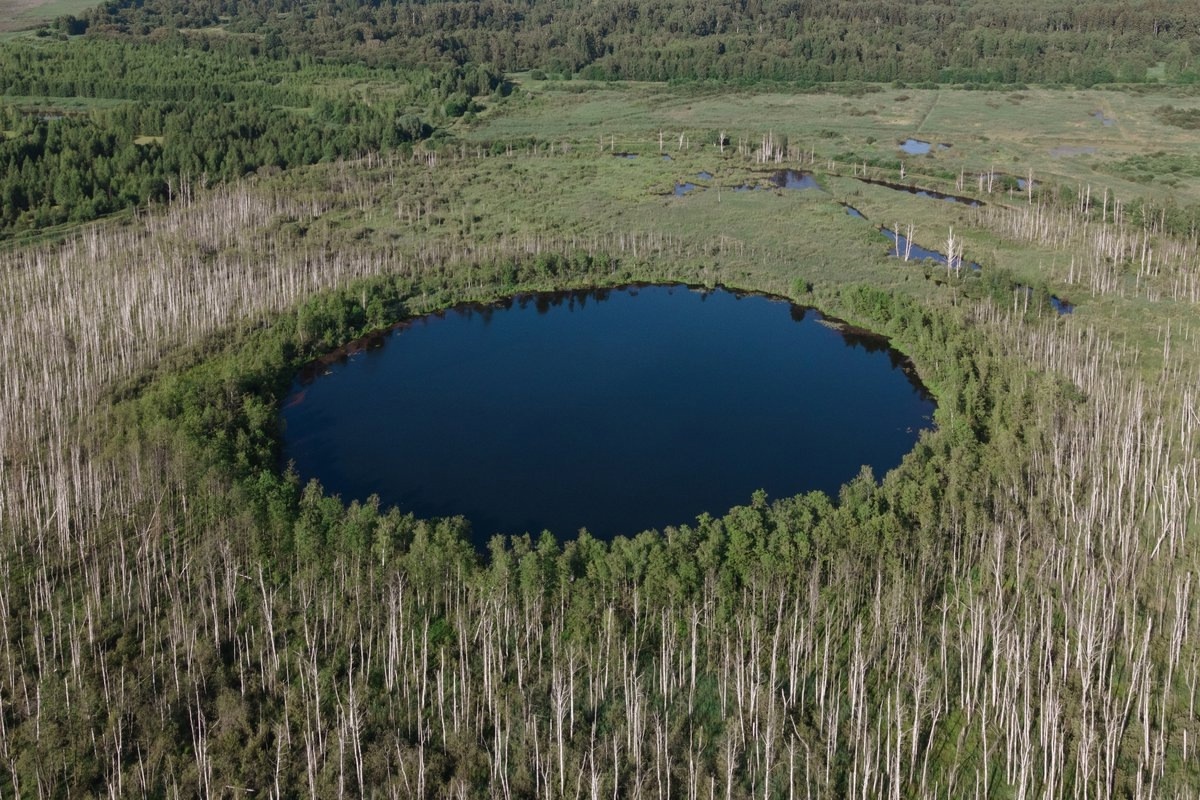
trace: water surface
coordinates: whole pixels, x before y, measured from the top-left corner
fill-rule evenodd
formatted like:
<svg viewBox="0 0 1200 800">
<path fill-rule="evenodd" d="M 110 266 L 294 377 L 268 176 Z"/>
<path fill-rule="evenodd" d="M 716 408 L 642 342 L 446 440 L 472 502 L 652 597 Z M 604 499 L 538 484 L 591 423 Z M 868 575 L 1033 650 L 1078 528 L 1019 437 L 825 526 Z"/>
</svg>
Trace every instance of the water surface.
<svg viewBox="0 0 1200 800">
<path fill-rule="evenodd" d="M 770 177 L 771 183 L 777 188 L 796 190 L 820 190 L 821 188 L 812 173 L 793 169 L 775 171 Z"/>
<path fill-rule="evenodd" d="M 944 193 L 934 190 L 921 188 L 914 185 L 907 185 L 879 179 L 859 177 L 859 181 L 865 183 L 911 194 L 922 198 L 946 201 L 971 207 L 981 207 L 983 203 L 973 198 Z"/>
<path fill-rule="evenodd" d="M 906 154 L 919 155 L 924 155 L 929 153 L 934 150 L 939 151 L 944 151 L 950 148 L 950 144 L 940 143 L 936 144 L 926 141 L 913 138 L 909 138 L 900 143 L 899 149 Z"/>
<path fill-rule="evenodd" d="M 693 521 L 702 511 L 720 515 L 761 488 L 774 498 L 818 489 L 834 494 L 867 463 L 879 478 L 900 461 L 929 422 L 934 406 L 903 358 L 877 336 L 837 331 L 817 312 L 765 297 L 671 285 L 519 296 L 497 306 L 467 306 L 411 321 L 380 338 L 381 346 L 321 366 L 296 383 L 284 407 L 284 450 L 304 482 L 313 477 L 347 501 L 377 493 L 383 503 L 424 516 L 462 514 L 471 521 L 480 547 L 493 533 L 552 532 L 569 539 L 583 526 L 602 538 Z"/>
<path fill-rule="evenodd" d="M 882 234 L 892 241 L 894 245 L 891 253 L 894 257 L 903 258 L 907 252 L 909 261 L 931 260 L 942 265 L 948 265 L 948 258 L 946 254 L 911 243 L 906 236 L 885 227 L 880 229 Z M 973 271 L 978 271 L 982 268 L 978 263 L 964 261 L 957 265 L 965 267 Z"/>
</svg>

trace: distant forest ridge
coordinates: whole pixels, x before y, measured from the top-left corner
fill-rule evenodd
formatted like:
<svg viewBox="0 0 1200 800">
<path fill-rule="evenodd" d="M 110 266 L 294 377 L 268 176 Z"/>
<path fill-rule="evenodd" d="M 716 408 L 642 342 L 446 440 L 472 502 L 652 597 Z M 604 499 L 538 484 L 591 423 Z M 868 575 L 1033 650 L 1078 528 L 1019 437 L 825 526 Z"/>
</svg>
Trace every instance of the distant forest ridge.
<svg viewBox="0 0 1200 800">
<path fill-rule="evenodd" d="M 811 82 L 847 80 L 976 83 L 1039 82 L 1084 85 L 1157 79 L 1193 84 L 1199 78 L 1200 18 L 1193 0 L 1020 2 L 974 0 L 958 3 L 917 0 L 739 0 L 711 3 L 671 0 L 584 3 L 571 0 L 437 0 L 399 3 L 359 0 L 122 0 L 101 5 L 82 20 L 59 21 L 79 33 L 148 36 L 168 31 L 218 29 L 226 34 L 252 34 L 253 46 L 268 55 L 301 54 L 402 65 L 487 63 L 505 70 L 539 69 L 553 75 L 608 79 L 744 82 L 768 80 Z"/>
</svg>

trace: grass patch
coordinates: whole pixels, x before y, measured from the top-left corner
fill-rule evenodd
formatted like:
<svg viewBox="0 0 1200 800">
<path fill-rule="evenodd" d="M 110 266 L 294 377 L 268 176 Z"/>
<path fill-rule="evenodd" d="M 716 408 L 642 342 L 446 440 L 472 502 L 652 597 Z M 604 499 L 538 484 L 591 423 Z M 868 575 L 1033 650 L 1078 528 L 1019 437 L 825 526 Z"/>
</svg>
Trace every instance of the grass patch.
<svg viewBox="0 0 1200 800">
<path fill-rule="evenodd" d="M 12 32 L 39 26 L 65 15 L 79 15 L 98 4 L 93 0 L 0 0 L 0 31 Z"/>
<path fill-rule="evenodd" d="M 124 99 L 81 97 L 65 97 L 2 95 L 0 99 L 0 105 L 13 106 L 27 113 L 60 114 L 80 114 L 95 110 L 107 109 L 127 105 L 133 101 Z"/>
<path fill-rule="evenodd" d="M 1165 178 L 1200 177 L 1200 155 L 1159 152 L 1142 155 L 1135 155 L 1110 165 L 1110 169 L 1116 174 L 1128 177 L 1134 181 L 1149 182 Z"/>
<path fill-rule="evenodd" d="M 1172 105 L 1165 105 L 1155 109 L 1155 117 L 1165 124 L 1187 130 L 1200 130 L 1200 108 L 1185 109 L 1177 108 Z"/>
<path fill-rule="evenodd" d="M 522 91 L 462 134 L 471 142 L 508 142 L 535 138 L 542 142 L 610 148 L 620 151 L 657 153 L 661 131 L 664 148 L 672 155 L 708 149 L 723 130 L 736 151 L 739 142 L 754 148 L 766 132 L 787 136 L 790 144 L 811 153 L 818 163 L 849 151 L 872 163 L 904 162 L 907 172 L 971 176 L 988 170 L 1025 177 L 1031 170 L 1039 184 L 1058 182 L 1073 188 L 1097 183 L 1097 169 L 1109 173 L 1113 191 L 1121 195 L 1161 198 L 1180 190 L 1141 183 L 1104 165 L 1158 150 L 1188 151 L 1195 136 L 1154 113 L 1179 94 L 1176 88 L 1138 86 L 1138 91 L 1023 88 L 1018 93 L 907 88 L 901 93 L 886 91 L 855 96 L 799 91 L 740 91 L 643 83 L 615 83 L 586 88 L 581 82 L 527 82 Z M 926 156 L 904 156 L 894 144 L 909 137 L 952 144 L 951 149 Z M 1086 158 L 1056 158 L 1055 149 L 1064 146 L 1095 147 L 1096 153 Z M 1091 114 L 1100 107 L 1117 122 L 1103 126 Z M 1200 190 L 1184 188 L 1194 202 L 1200 202 Z"/>
</svg>

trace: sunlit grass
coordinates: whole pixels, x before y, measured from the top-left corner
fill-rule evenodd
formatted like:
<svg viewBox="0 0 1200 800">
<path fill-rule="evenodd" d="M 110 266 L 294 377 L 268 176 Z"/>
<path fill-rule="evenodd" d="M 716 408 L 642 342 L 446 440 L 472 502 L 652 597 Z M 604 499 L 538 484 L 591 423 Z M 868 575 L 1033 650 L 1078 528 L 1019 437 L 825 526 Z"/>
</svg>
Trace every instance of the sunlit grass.
<svg viewBox="0 0 1200 800">
<path fill-rule="evenodd" d="M 33 27 L 49 22 L 60 16 L 69 15 L 79 15 L 98 4 L 93 0 L 0 0 L 0 31 L 11 32 Z"/>
<path fill-rule="evenodd" d="M 1200 200 L 1200 186 L 1167 187 L 1139 184 L 1111 174 L 1110 165 L 1144 152 L 1191 153 L 1194 149 L 1194 134 L 1162 123 L 1152 112 L 1166 103 L 1193 108 L 1196 98 L 1178 97 L 1179 89 L 1148 87 L 1135 91 L 1030 88 L 1008 91 L 927 90 L 876 85 L 861 94 L 677 89 L 651 84 L 591 84 L 557 81 L 523 81 L 529 95 L 513 103 L 511 113 L 492 117 L 468 133 L 470 140 L 493 141 L 535 136 L 542 141 L 614 143 L 616 150 L 656 151 L 660 132 L 673 153 L 681 132 L 693 147 L 714 141 L 723 130 L 735 145 L 772 130 L 821 159 L 844 156 L 902 161 L 911 173 L 977 173 L 991 169 L 1014 176 L 1067 182 L 1072 185 L 1107 184 L 1115 191 L 1158 197 L 1182 190 L 1190 201 Z M 925 156 L 902 155 L 897 144 L 910 136 L 951 145 L 950 149 Z M 1055 148 L 1065 145 L 1095 147 L 1091 155 L 1055 155 Z M 1116 122 L 1108 127 L 1091 114 L 1099 110 Z"/>
</svg>

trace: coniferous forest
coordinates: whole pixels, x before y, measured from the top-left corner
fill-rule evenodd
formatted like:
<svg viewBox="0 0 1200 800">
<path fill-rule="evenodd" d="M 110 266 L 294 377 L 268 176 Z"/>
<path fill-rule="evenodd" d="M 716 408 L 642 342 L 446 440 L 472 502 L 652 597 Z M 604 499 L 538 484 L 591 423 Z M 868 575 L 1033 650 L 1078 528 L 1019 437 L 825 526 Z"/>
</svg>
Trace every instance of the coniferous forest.
<svg viewBox="0 0 1200 800">
<path fill-rule="evenodd" d="M 374 2 L 114 0 L 0 38 L 0 797 L 183 797 L 1176 798 L 1200 796 L 1200 438 L 1200 165 L 1196 161 L 1200 20 L 1189 2 L 733 2 Z M 584 531 L 505 531 L 478 551 L 463 517 L 424 519 L 371 498 L 339 498 L 282 463 L 280 407 L 299 371 L 413 316 L 516 294 L 642 282 L 728 287 L 782 297 L 888 338 L 938 400 L 932 427 L 886 476 L 865 468 L 836 495 L 751 496 L 677 525 L 603 541 Z M 817 191 L 791 192 L 770 181 L 784 167 L 813 177 Z M 907 136 L 946 145 L 917 156 L 896 147 Z M 915 259 L 898 236 L 938 255 Z"/>
</svg>

